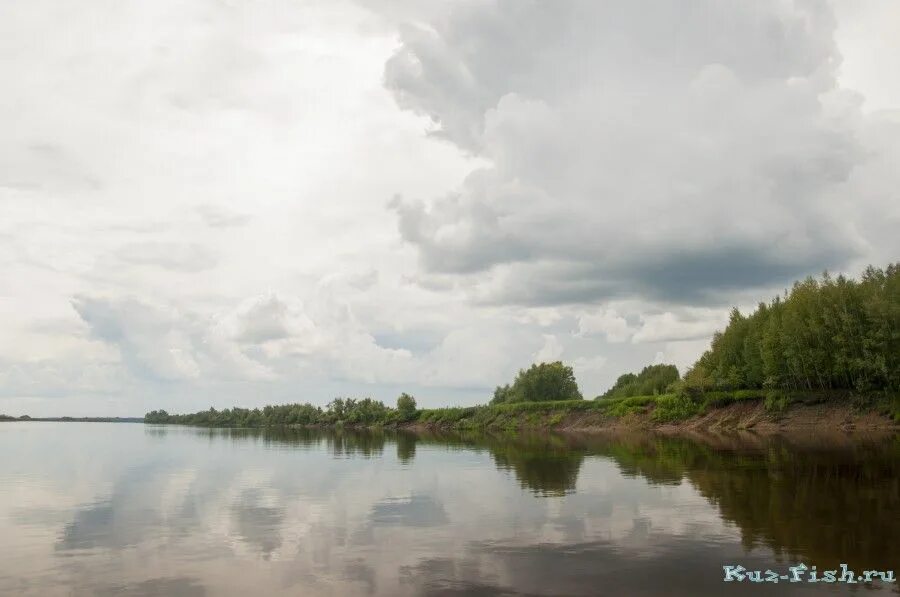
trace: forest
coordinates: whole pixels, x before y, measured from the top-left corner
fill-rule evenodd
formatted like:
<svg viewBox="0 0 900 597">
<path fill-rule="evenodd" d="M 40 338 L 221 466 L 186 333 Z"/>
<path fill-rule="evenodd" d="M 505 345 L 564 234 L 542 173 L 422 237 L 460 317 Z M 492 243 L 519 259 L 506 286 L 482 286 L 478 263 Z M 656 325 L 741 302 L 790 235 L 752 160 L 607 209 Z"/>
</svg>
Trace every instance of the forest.
<svg viewBox="0 0 900 597">
<path fill-rule="evenodd" d="M 826 274 L 819 279 L 810 278 L 796 283 L 786 295 L 760 305 L 754 312 L 746 316 L 733 308 L 727 327 L 714 335 L 710 347 L 684 375 L 683 388 L 694 391 L 754 389 L 813 390 L 845 389 L 860 392 L 900 390 L 900 262 L 881 269 L 869 266 L 858 281 L 841 276 L 833 277 Z"/>
</svg>

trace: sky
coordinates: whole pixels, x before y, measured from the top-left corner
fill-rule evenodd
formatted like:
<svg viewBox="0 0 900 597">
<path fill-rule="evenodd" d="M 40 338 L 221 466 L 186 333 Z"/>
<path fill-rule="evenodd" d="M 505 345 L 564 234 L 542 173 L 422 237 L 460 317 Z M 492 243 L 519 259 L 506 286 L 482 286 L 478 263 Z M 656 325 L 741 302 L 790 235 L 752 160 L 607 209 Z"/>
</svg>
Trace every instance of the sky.
<svg viewBox="0 0 900 597">
<path fill-rule="evenodd" d="M 531 362 L 561 360 L 572 365 L 586 398 L 604 392 L 621 373 L 664 361 L 688 368 L 726 321 L 732 305 L 749 311 L 804 277 L 827 271 L 857 276 L 868 263 L 884 266 L 900 255 L 900 5 L 893 0 L 639 1 L 607 4 L 588 0 L 214 0 L 32 1 L 0 3 L 0 410 L 7 414 L 139 416 L 158 407 L 172 412 L 368 396 L 391 403 L 404 390 L 425 406 L 481 404 Z"/>
</svg>

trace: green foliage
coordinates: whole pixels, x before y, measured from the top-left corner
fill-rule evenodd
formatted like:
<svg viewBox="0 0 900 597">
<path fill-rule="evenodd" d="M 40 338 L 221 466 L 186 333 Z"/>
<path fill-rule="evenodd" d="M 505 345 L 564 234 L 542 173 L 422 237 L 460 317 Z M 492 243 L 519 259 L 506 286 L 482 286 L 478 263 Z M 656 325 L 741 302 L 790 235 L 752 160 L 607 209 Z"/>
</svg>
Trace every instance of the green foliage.
<svg viewBox="0 0 900 597">
<path fill-rule="evenodd" d="M 543 416 L 595 409 L 601 406 L 597 402 L 580 400 L 541 402 L 521 402 L 487 406 L 445 408 L 416 410 L 414 397 L 404 394 L 398 398 L 398 408 L 392 409 L 373 399 L 335 398 L 324 409 L 307 404 L 291 404 L 253 409 L 234 408 L 221 410 L 211 409 L 190 414 L 172 415 L 164 411 L 153 411 L 145 415 L 145 423 L 162 423 L 217 427 L 274 427 L 327 425 L 332 426 L 375 426 L 414 422 L 440 426 L 465 428 L 506 427 L 528 420 L 539 425 Z"/>
<path fill-rule="evenodd" d="M 496 387 L 491 405 L 525 402 L 564 401 L 582 399 L 572 368 L 557 360 L 557 362 L 534 364 L 527 370 L 520 370 L 512 385 Z"/>
<path fill-rule="evenodd" d="M 659 396 L 631 396 L 623 398 L 610 398 L 596 403 L 603 409 L 605 413 L 613 417 L 619 418 L 633 414 L 641 413 L 647 410 L 648 406 L 655 404 Z"/>
<path fill-rule="evenodd" d="M 502 386 L 496 386 L 492 399 L 489 403 L 493 405 L 498 404 L 511 403 L 516 401 L 515 397 L 509 384 Z"/>
<path fill-rule="evenodd" d="M 567 414 L 592 410 L 601 410 L 601 405 L 595 401 L 572 400 L 568 401 L 523 402 L 489 405 L 485 406 L 433 409 L 419 411 L 418 422 L 430 425 L 461 429 L 480 429 L 484 428 L 505 429 L 514 429 L 523 425 L 534 426 L 558 425 Z"/>
<path fill-rule="evenodd" d="M 325 409 L 309 404 L 290 404 L 251 409 L 237 408 L 218 410 L 214 408 L 190 414 L 172 415 L 163 410 L 148 412 L 144 418 L 145 423 L 157 423 L 180 424 L 214 427 L 274 427 L 320 425 L 378 426 L 401 422 L 400 412 L 386 406 L 381 402 L 372 399 L 336 398 Z"/>
<path fill-rule="evenodd" d="M 145 423 L 168 423 L 170 415 L 164 410 L 156 410 L 149 412 L 145 415 L 144 420 Z"/>
<path fill-rule="evenodd" d="M 477 407 L 453 407 L 449 408 L 443 408 L 426 410 L 420 411 L 419 421 L 426 423 L 444 424 L 449 423 L 456 423 L 468 418 L 477 411 Z"/>
<path fill-rule="evenodd" d="M 779 413 L 785 411 L 791 402 L 791 397 L 786 392 L 778 390 L 770 390 L 766 392 L 764 404 L 766 410 Z"/>
<path fill-rule="evenodd" d="M 414 397 L 406 393 L 402 393 L 397 400 L 397 405 L 396 410 L 401 421 L 410 421 L 415 419 L 417 410 L 416 402 Z"/>
<path fill-rule="evenodd" d="M 767 394 L 766 390 L 736 390 L 734 391 L 708 391 L 699 396 L 694 395 L 684 392 L 680 392 L 693 398 L 700 401 L 704 410 L 708 408 L 720 408 L 736 402 L 764 400 Z"/>
<path fill-rule="evenodd" d="M 679 380 L 679 373 L 675 365 L 660 364 L 644 367 L 639 374 L 628 373 L 621 375 L 617 380 L 614 386 L 601 396 L 600 399 L 621 398 L 636 396 L 656 395 L 665 393 L 670 386 Z"/>
<path fill-rule="evenodd" d="M 865 392 L 900 389 L 900 264 L 891 264 L 884 270 L 868 267 L 860 281 L 826 275 L 820 280 L 810 278 L 796 284 L 784 298 L 776 297 L 770 304 L 760 304 L 755 312 L 746 317 L 734 308 L 726 329 L 714 335 L 710 348 L 685 375 L 682 386 L 686 392 L 696 394 L 716 390 L 761 389 L 800 391 L 845 389 Z"/>
<path fill-rule="evenodd" d="M 656 399 L 656 407 L 653 412 L 652 419 L 657 422 L 672 422 L 687 419 L 701 413 L 703 409 L 703 405 L 686 394 L 681 393 L 677 394 L 661 396 Z"/>
<path fill-rule="evenodd" d="M 495 405 L 489 407 L 497 412 L 506 413 L 535 412 L 545 413 L 559 410 L 568 411 L 577 411 L 590 410 L 596 408 L 595 404 L 589 401 L 584 401 L 580 399 L 560 401 L 524 402 Z"/>
</svg>

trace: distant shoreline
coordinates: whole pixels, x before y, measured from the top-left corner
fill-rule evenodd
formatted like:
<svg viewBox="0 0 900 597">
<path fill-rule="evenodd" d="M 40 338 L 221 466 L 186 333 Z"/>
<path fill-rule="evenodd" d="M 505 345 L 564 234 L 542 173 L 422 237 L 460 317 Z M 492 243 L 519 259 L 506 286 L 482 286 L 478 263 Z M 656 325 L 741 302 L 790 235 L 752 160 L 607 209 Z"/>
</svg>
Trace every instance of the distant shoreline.
<svg viewBox="0 0 900 597">
<path fill-rule="evenodd" d="M 60 417 L 32 417 L 28 416 L 14 417 L 3 414 L 0 418 L 0 422 L 87 422 L 120 423 L 144 423 L 144 417 L 70 417 L 66 416 Z"/>
<path fill-rule="evenodd" d="M 419 410 L 407 420 L 369 421 L 324 421 L 244 425 L 186 420 L 180 415 L 171 416 L 169 420 L 147 422 L 199 427 L 246 428 L 315 428 L 378 429 L 424 431 L 449 431 L 470 430 L 607 432 L 613 430 L 651 430 L 673 433 L 704 431 L 750 430 L 763 433 L 817 429 L 836 430 L 900 430 L 900 420 L 896 417 L 894 400 L 882 395 L 849 395 L 843 392 L 782 394 L 784 401 L 774 406 L 762 391 L 713 392 L 700 403 L 693 403 L 693 410 L 673 410 L 671 403 L 678 400 L 669 395 L 641 396 L 618 399 L 523 403 Z"/>
</svg>

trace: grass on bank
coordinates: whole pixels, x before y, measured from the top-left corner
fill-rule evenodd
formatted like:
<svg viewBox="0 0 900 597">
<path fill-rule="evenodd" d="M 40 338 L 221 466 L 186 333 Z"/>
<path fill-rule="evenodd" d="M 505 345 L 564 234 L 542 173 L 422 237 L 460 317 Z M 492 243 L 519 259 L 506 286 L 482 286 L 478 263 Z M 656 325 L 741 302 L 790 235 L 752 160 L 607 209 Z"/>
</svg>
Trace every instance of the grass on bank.
<svg viewBox="0 0 900 597">
<path fill-rule="evenodd" d="M 463 428 L 508 427 L 531 424 L 552 426 L 561 422 L 569 414 L 589 412 L 596 412 L 609 417 L 618 418 L 640 414 L 652 409 L 652 417 L 655 421 L 664 422 L 686 419 L 706 409 L 707 405 L 676 394 L 638 396 L 587 401 L 586 400 L 529 402 L 459 408 L 426 409 L 418 411 L 416 421 L 425 424 Z M 716 405 L 722 405 L 734 401 L 735 397 L 716 396 Z"/>
<path fill-rule="evenodd" d="M 462 428 L 509 428 L 523 425 L 553 426 L 562 422 L 567 415 L 575 413 L 594 412 L 614 418 L 618 418 L 649 413 L 652 421 L 659 423 L 671 423 L 685 420 L 739 402 L 761 401 L 768 412 L 781 413 L 793 404 L 813 404 L 832 400 L 849 401 L 856 409 L 873 411 L 890 417 L 896 422 L 900 422 L 900 394 L 879 393 L 853 394 L 845 392 L 754 390 L 714 391 L 695 396 L 679 393 L 604 399 L 589 401 L 562 401 L 532 402 L 457 408 L 426 409 L 417 412 L 416 423 Z"/>
<path fill-rule="evenodd" d="M 523 422 L 538 425 L 543 422 L 543 416 L 557 417 L 556 423 L 550 424 L 558 424 L 566 414 L 594 410 L 600 410 L 602 405 L 595 401 L 577 400 L 568 401 L 522 402 L 469 407 L 458 407 L 418 410 L 416 421 L 423 424 L 469 428 L 497 427 L 502 428 L 516 426 Z"/>
<path fill-rule="evenodd" d="M 661 423 L 682 421 L 734 403 L 750 401 L 762 401 L 766 410 L 775 413 L 781 413 L 794 404 L 813 404 L 831 401 L 849 403 L 856 409 L 872 411 L 890 417 L 896 422 L 900 422 L 900 395 L 886 392 L 874 392 L 862 394 L 843 391 L 795 391 L 750 389 L 729 391 L 711 391 L 695 396 L 684 393 L 680 393 L 626 398 L 606 409 L 607 414 L 618 417 L 645 410 L 649 405 L 653 407 L 651 416 L 654 421 Z"/>
</svg>

